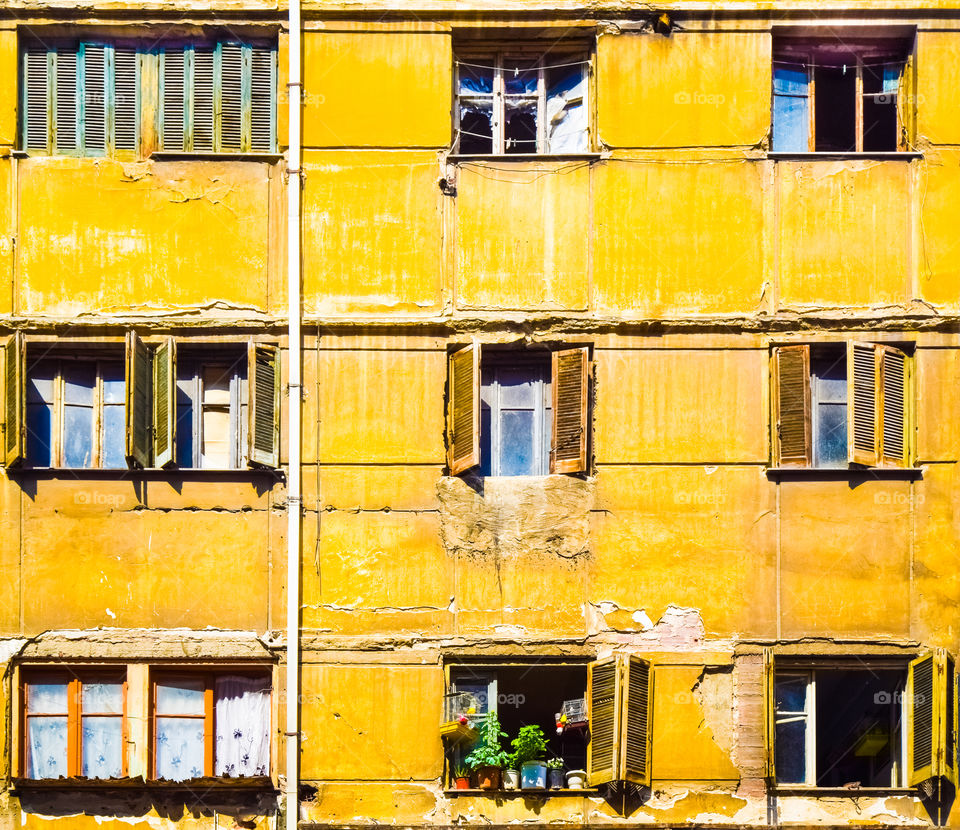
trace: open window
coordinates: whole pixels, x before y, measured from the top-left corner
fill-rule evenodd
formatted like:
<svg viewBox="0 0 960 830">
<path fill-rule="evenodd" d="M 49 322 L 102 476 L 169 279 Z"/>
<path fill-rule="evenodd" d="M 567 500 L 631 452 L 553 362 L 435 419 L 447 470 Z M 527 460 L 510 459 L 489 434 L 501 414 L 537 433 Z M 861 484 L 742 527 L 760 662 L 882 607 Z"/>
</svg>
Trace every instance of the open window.
<svg viewBox="0 0 960 830">
<path fill-rule="evenodd" d="M 484 476 L 539 476 L 551 473 L 587 472 L 589 413 L 589 347 L 579 347 L 548 352 L 484 349 L 475 344 L 453 351 L 449 357 L 448 394 L 448 467 L 453 475 L 478 467 Z"/>
<path fill-rule="evenodd" d="M 847 468 L 850 464 L 866 466 L 908 467 L 912 464 L 913 428 L 912 359 L 904 349 L 884 344 L 860 343 L 823 343 L 775 347 L 772 358 L 772 396 L 774 465 L 782 467 Z"/>
<path fill-rule="evenodd" d="M 775 38 L 773 60 L 773 111 L 772 151 L 791 153 L 824 152 L 828 153 L 893 152 L 907 148 L 901 89 L 908 58 L 912 48 L 912 37 L 861 38 L 832 35 L 819 37 L 783 36 Z"/>
<path fill-rule="evenodd" d="M 555 41 L 548 44 L 515 44 L 494 48 L 464 43 L 456 46 L 456 152 L 463 154 L 546 154 L 583 153 L 590 149 L 588 93 L 589 48 L 587 43 Z"/>
</svg>

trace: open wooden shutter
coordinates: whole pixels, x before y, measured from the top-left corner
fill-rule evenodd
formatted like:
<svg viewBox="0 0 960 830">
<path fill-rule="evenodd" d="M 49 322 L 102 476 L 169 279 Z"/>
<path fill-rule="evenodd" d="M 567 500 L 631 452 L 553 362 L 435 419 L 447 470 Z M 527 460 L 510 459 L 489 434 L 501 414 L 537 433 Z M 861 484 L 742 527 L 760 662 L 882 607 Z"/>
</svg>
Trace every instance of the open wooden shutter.
<svg viewBox="0 0 960 830">
<path fill-rule="evenodd" d="M 881 432 L 881 460 L 884 465 L 903 467 L 909 464 L 909 436 L 907 432 L 908 392 L 909 388 L 907 355 L 902 351 L 890 346 L 878 346 L 882 382 L 880 386 L 881 396 L 880 410 Z"/>
<path fill-rule="evenodd" d="M 135 48 L 128 45 L 116 45 L 114 49 L 114 102 L 113 145 L 116 149 L 134 151 L 138 149 L 137 130 L 138 55 Z"/>
<path fill-rule="evenodd" d="M 763 653 L 763 698 L 762 702 L 764 722 L 764 756 L 765 777 L 770 784 L 776 781 L 775 750 L 776 718 L 775 673 L 775 665 L 773 652 L 772 648 L 764 648 Z"/>
<path fill-rule="evenodd" d="M 615 657 L 588 665 L 587 691 L 589 738 L 587 750 L 587 778 L 589 787 L 609 783 L 619 778 L 620 762 L 620 741 L 621 693 L 619 680 L 620 670 L 619 662 Z"/>
<path fill-rule="evenodd" d="M 572 349 L 555 351 L 552 356 L 552 399 L 553 417 L 550 473 L 568 473 L 585 472 L 587 468 L 587 436 L 588 426 L 589 350 L 586 346 Z"/>
<path fill-rule="evenodd" d="M 649 662 L 633 655 L 625 658 L 622 671 L 623 685 L 620 749 L 622 758 L 621 775 L 622 780 L 646 786 L 650 785 L 650 774 L 652 739 L 653 672 Z"/>
<path fill-rule="evenodd" d="M 908 734 L 908 785 L 914 786 L 938 774 L 938 756 L 942 750 L 939 738 L 939 718 L 937 694 L 937 670 L 935 654 L 927 654 L 910 662 L 908 670 L 908 699 L 907 712 Z"/>
<path fill-rule="evenodd" d="M 248 348 L 248 415 L 249 419 L 248 436 L 249 445 L 248 464 L 252 466 L 279 467 L 280 369 L 279 349 L 275 346 L 251 343 Z M 298 440 L 298 436 L 291 436 L 291 440 Z"/>
<path fill-rule="evenodd" d="M 154 426 L 153 445 L 154 466 L 162 468 L 171 465 L 174 459 L 174 446 L 176 415 L 176 348 L 174 338 L 168 337 L 156 350 L 153 357 L 153 422 Z"/>
<path fill-rule="evenodd" d="M 251 49 L 251 135 L 250 148 L 253 152 L 270 153 L 275 151 L 274 139 L 274 108 L 276 84 L 276 52 L 272 47 L 253 45 Z"/>
<path fill-rule="evenodd" d="M 849 343 L 847 363 L 848 393 L 848 462 L 869 466 L 876 466 L 879 460 L 878 445 L 878 417 L 879 363 L 877 357 L 877 349 L 873 344 Z"/>
<path fill-rule="evenodd" d="M 25 368 L 25 339 L 22 332 L 17 332 L 7 340 L 3 350 L 4 364 L 3 369 L 4 387 L 4 465 L 9 468 L 15 466 L 24 460 L 26 449 L 25 422 L 25 385 L 26 381 Z"/>
<path fill-rule="evenodd" d="M 185 55 L 184 48 L 165 48 L 162 58 L 163 62 L 162 75 L 163 90 L 162 97 L 162 148 L 168 151 L 181 151 L 185 149 L 185 125 L 184 121 L 186 88 L 185 71 Z"/>
<path fill-rule="evenodd" d="M 84 64 L 84 76 L 83 145 L 86 154 L 101 154 L 106 151 L 107 133 L 107 67 L 106 48 L 102 44 L 83 44 Z"/>
<path fill-rule="evenodd" d="M 69 153 L 78 149 L 78 113 L 77 52 L 74 47 L 63 47 L 56 50 L 56 69 L 54 107 L 55 129 L 55 153 Z"/>
<path fill-rule="evenodd" d="M 151 352 L 135 332 L 128 332 L 126 339 L 126 455 L 129 466 L 144 468 L 149 467 L 152 447 L 151 433 L 153 372 Z"/>
<path fill-rule="evenodd" d="M 449 400 L 448 421 L 448 465 L 451 475 L 456 475 L 478 465 L 480 461 L 480 345 L 474 344 L 458 350 L 449 356 L 448 363 Z"/>
<path fill-rule="evenodd" d="M 48 112 L 49 98 L 48 52 L 46 48 L 39 44 L 31 44 L 25 49 L 23 59 L 23 149 L 49 151 L 49 134 Z"/>
<path fill-rule="evenodd" d="M 810 350 L 808 345 L 780 346 L 774 350 L 773 371 L 774 461 L 775 466 L 791 466 L 806 467 L 812 465 L 811 388 L 810 381 Z"/>
</svg>

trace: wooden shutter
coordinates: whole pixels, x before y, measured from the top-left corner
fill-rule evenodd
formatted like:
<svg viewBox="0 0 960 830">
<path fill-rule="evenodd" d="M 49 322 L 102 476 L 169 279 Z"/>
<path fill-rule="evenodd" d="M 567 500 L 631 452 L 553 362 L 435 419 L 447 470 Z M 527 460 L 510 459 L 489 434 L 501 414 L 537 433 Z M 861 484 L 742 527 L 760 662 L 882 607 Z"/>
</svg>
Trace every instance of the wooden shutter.
<svg viewBox="0 0 960 830">
<path fill-rule="evenodd" d="M 878 377 L 879 373 L 876 347 L 872 344 L 850 343 L 848 347 L 847 369 L 848 387 L 848 458 L 850 462 L 867 466 L 876 466 L 878 462 Z"/>
<path fill-rule="evenodd" d="M 906 354 L 901 350 L 887 346 L 878 346 L 881 378 L 880 391 L 881 451 L 880 455 L 883 465 L 903 467 L 907 466 L 909 461 L 909 436 L 907 431 L 908 417 L 908 364 Z"/>
<path fill-rule="evenodd" d="M 222 43 L 220 47 L 220 150 L 230 151 L 243 151 L 243 112 L 244 108 L 243 81 L 243 47 L 236 43 Z"/>
<path fill-rule="evenodd" d="M 270 153 L 275 151 L 274 138 L 274 112 L 276 81 L 276 51 L 271 47 L 253 45 L 251 49 L 251 137 L 250 148 L 253 152 Z"/>
<path fill-rule="evenodd" d="M 589 409 L 588 405 L 589 371 L 590 364 L 588 347 L 579 347 L 573 349 L 554 351 L 552 357 L 552 398 L 553 418 L 550 469 L 550 473 L 566 473 L 587 472 L 587 442 Z"/>
<path fill-rule="evenodd" d="M 84 62 L 84 96 L 83 123 L 84 127 L 83 140 L 84 151 L 88 154 L 103 154 L 106 149 L 106 108 L 107 84 L 106 49 L 103 45 L 93 44 L 83 44 Z"/>
<path fill-rule="evenodd" d="M 908 699 L 907 712 L 908 734 L 908 785 L 914 786 L 937 775 L 937 758 L 940 748 L 938 723 L 939 719 L 937 695 L 937 669 L 935 656 L 931 653 L 911 661 L 908 670 Z"/>
<path fill-rule="evenodd" d="M 942 769 L 943 776 L 956 786 L 958 782 L 957 753 L 957 710 L 956 687 L 956 669 L 954 661 L 945 651 L 942 659 L 943 671 L 944 705 L 942 711 L 944 746 Z"/>
<path fill-rule="evenodd" d="M 170 336 L 155 351 L 153 359 L 153 423 L 154 427 L 153 446 L 154 466 L 165 467 L 173 464 L 176 416 L 176 348 L 174 339 Z"/>
<path fill-rule="evenodd" d="M 144 468 L 149 466 L 152 446 L 151 434 L 153 377 L 151 352 L 135 332 L 128 332 L 126 339 L 126 455 L 129 466 Z"/>
<path fill-rule="evenodd" d="M 180 48 L 167 48 L 163 54 L 162 80 L 163 84 L 162 105 L 162 145 L 164 150 L 173 151 L 181 151 L 185 149 L 185 98 L 186 94 L 184 50 Z"/>
<path fill-rule="evenodd" d="M 652 710 L 653 672 L 649 662 L 633 655 L 625 658 L 622 671 L 622 706 L 620 747 L 622 757 L 620 779 L 649 787 L 652 743 Z"/>
<path fill-rule="evenodd" d="M 48 54 L 46 48 L 38 44 L 32 44 L 25 50 L 23 69 L 24 76 L 23 133 L 24 149 L 49 151 L 49 132 L 48 115 L 49 97 Z"/>
<path fill-rule="evenodd" d="M 774 350 L 772 403 L 774 424 L 774 465 L 784 467 L 806 467 L 812 464 L 811 390 L 810 377 L 810 349 L 808 345 L 781 346 Z"/>
<path fill-rule="evenodd" d="M 137 129 L 138 56 L 134 47 L 125 45 L 114 46 L 114 137 L 113 142 L 116 149 L 134 151 L 138 149 Z"/>
<path fill-rule="evenodd" d="M 214 151 L 214 100 L 215 96 L 214 79 L 215 50 L 212 46 L 194 46 L 193 55 L 192 94 L 192 151 Z"/>
<path fill-rule="evenodd" d="M 480 431 L 480 346 L 474 343 L 451 354 L 448 359 L 448 465 L 451 475 L 456 475 L 478 465 L 480 461 L 479 435 Z"/>
<path fill-rule="evenodd" d="M 56 50 L 56 80 L 54 106 L 55 120 L 55 147 L 57 153 L 66 153 L 78 150 L 77 65 L 77 51 L 71 47 L 63 47 Z"/>
<path fill-rule="evenodd" d="M 771 648 L 763 648 L 763 701 L 764 732 L 765 778 L 772 783 L 776 781 L 775 754 L 776 712 L 775 679 L 775 665 L 773 652 Z"/>
<path fill-rule="evenodd" d="M 25 366 L 25 339 L 22 332 L 17 332 L 7 340 L 3 350 L 4 364 L 3 368 L 4 392 L 4 465 L 9 468 L 15 466 L 24 460 L 26 449 L 25 422 L 25 385 L 26 381 Z"/>
<path fill-rule="evenodd" d="M 248 463 L 252 466 L 279 467 L 280 370 L 279 349 L 275 346 L 250 343 L 248 350 L 248 414 L 249 418 L 248 437 L 249 444 Z M 290 439 L 297 440 L 297 436 Z"/>
<path fill-rule="evenodd" d="M 589 741 L 587 749 L 587 778 L 589 787 L 609 783 L 619 778 L 620 762 L 620 734 L 621 701 L 619 677 L 620 671 L 619 661 L 615 658 L 588 664 L 587 690 Z"/>
</svg>

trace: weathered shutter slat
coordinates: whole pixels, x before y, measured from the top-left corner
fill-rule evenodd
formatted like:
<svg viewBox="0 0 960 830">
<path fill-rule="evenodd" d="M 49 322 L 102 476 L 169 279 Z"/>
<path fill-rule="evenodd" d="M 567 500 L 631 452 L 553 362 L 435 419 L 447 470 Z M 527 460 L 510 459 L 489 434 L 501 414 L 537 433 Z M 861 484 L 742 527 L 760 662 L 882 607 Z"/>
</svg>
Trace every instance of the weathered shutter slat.
<svg viewBox="0 0 960 830">
<path fill-rule="evenodd" d="M 184 137 L 185 91 L 185 71 L 184 50 L 180 48 L 167 48 L 163 54 L 163 93 L 162 100 L 163 114 L 162 133 L 163 149 L 170 151 L 181 151 L 185 149 Z"/>
<path fill-rule="evenodd" d="M 137 52 L 132 46 L 119 45 L 114 48 L 114 145 L 116 149 L 136 151 L 137 147 L 137 116 L 138 60 Z"/>
<path fill-rule="evenodd" d="M 24 61 L 25 109 L 24 115 L 25 121 L 24 137 L 25 149 L 48 151 L 49 134 L 48 113 L 49 80 L 48 75 L 48 54 L 45 47 L 38 45 L 30 45 L 25 51 Z"/>
<path fill-rule="evenodd" d="M 934 654 L 927 654 L 910 662 L 908 670 L 908 704 L 907 708 L 908 730 L 908 784 L 913 786 L 935 776 L 937 748 L 936 673 Z"/>
<path fill-rule="evenodd" d="M 273 128 L 273 113 L 276 81 L 275 76 L 276 53 L 271 47 L 253 45 L 251 57 L 251 150 L 255 152 L 268 153 L 274 152 Z"/>
<path fill-rule="evenodd" d="M 765 776 L 768 781 L 772 783 L 776 780 L 775 749 L 776 719 L 775 676 L 775 663 L 772 649 L 768 647 L 763 649 L 763 695 L 764 731 L 764 758 Z"/>
<path fill-rule="evenodd" d="M 176 418 L 176 347 L 173 337 L 169 337 L 155 350 L 154 359 L 153 419 L 154 429 L 153 452 L 155 466 L 163 468 L 173 463 L 174 457 L 174 441 Z"/>
<path fill-rule="evenodd" d="M 942 770 L 944 776 L 956 786 L 958 773 L 956 762 L 957 751 L 956 744 L 957 702 L 955 695 L 956 689 L 956 670 L 954 660 L 944 651 L 942 659 L 943 673 L 944 705 L 941 711 L 942 730 L 944 737 L 943 765 Z"/>
<path fill-rule="evenodd" d="M 450 354 L 448 361 L 449 404 L 448 415 L 448 465 L 451 475 L 456 475 L 478 465 L 480 461 L 479 434 L 480 398 L 480 345 L 473 344 Z"/>
<path fill-rule="evenodd" d="M 4 450 L 3 457 L 5 466 L 9 468 L 23 462 L 26 450 L 25 429 L 25 385 L 26 381 L 25 368 L 25 339 L 22 332 L 17 332 L 7 340 L 4 349 Z"/>
<path fill-rule="evenodd" d="M 873 344 L 850 343 L 848 347 L 847 371 L 848 375 L 848 455 L 849 462 L 869 466 L 876 466 L 878 462 L 877 442 L 878 388 L 877 378 L 878 372 L 877 350 Z"/>
<path fill-rule="evenodd" d="M 249 447 L 248 464 L 255 466 L 279 467 L 280 369 L 279 349 L 275 346 L 251 343 L 248 350 L 248 415 L 249 419 L 248 436 Z"/>
<path fill-rule="evenodd" d="M 620 699 L 619 679 L 620 667 L 616 658 L 589 663 L 587 690 L 589 741 L 587 751 L 587 777 L 589 786 L 595 786 L 612 782 L 619 777 Z"/>
<path fill-rule="evenodd" d="M 220 77 L 221 97 L 220 150 L 226 150 L 242 151 L 243 115 L 243 91 L 242 48 L 240 44 L 232 43 L 221 43 L 221 73 Z"/>
<path fill-rule="evenodd" d="M 144 468 L 149 466 L 152 445 L 151 434 L 153 373 L 151 352 L 135 332 L 128 332 L 126 339 L 126 455 L 129 466 Z"/>
<path fill-rule="evenodd" d="M 622 779 L 635 784 L 649 785 L 651 760 L 653 672 L 649 662 L 630 654 L 624 661 L 623 674 L 623 712 L 621 722 Z"/>
<path fill-rule="evenodd" d="M 810 378 L 810 350 L 808 345 L 776 347 L 774 354 L 774 375 L 773 394 L 775 433 L 774 437 L 775 451 L 775 465 L 780 466 L 810 466 L 812 461 L 811 391 Z"/>
<path fill-rule="evenodd" d="M 84 54 L 84 149 L 86 153 L 103 153 L 106 148 L 106 99 L 107 95 L 106 76 L 106 48 L 101 44 L 85 44 L 83 48 Z"/>
<path fill-rule="evenodd" d="M 566 473 L 585 472 L 587 468 L 588 396 L 589 380 L 589 350 L 586 346 L 573 349 L 555 351 L 552 356 L 552 396 L 553 418 L 550 473 Z"/>
<path fill-rule="evenodd" d="M 75 49 L 70 47 L 57 48 L 56 55 L 55 132 L 56 139 L 55 144 L 57 153 L 73 152 L 78 149 L 77 123 L 78 119 L 77 70 L 77 54 Z"/>
<path fill-rule="evenodd" d="M 214 151 L 214 63 L 215 49 L 209 46 L 196 46 L 194 50 L 193 65 L 193 112 L 192 131 L 194 151 Z"/>
<path fill-rule="evenodd" d="M 906 418 L 907 396 L 907 376 L 906 355 L 900 350 L 890 347 L 882 347 L 880 352 L 882 363 L 882 405 L 881 409 L 882 435 L 881 457 L 884 464 L 895 466 L 907 466 Z"/>
</svg>

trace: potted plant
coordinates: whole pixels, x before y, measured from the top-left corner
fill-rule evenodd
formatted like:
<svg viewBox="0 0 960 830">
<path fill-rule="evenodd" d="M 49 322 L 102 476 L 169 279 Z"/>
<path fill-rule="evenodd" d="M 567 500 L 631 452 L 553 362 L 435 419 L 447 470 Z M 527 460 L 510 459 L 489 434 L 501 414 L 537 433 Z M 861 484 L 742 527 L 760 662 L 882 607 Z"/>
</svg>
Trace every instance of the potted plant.
<svg viewBox="0 0 960 830">
<path fill-rule="evenodd" d="M 516 760 L 520 767 L 521 777 L 521 789 L 544 789 L 546 785 L 546 765 L 542 759 L 547 750 L 547 745 L 543 729 L 538 725 L 534 724 L 521 727 L 517 736 L 511 742 Z"/>
<path fill-rule="evenodd" d="M 503 787 L 507 790 L 517 790 L 520 786 L 520 767 L 517 761 L 517 752 L 512 752 L 507 754 L 507 758 L 503 772 Z"/>
<path fill-rule="evenodd" d="M 456 789 L 469 789 L 470 785 L 469 776 L 469 768 L 462 764 L 458 764 L 455 768 L 453 774 Z"/>
<path fill-rule="evenodd" d="M 548 785 L 550 789 L 559 789 L 563 788 L 564 782 L 563 759 L 559 757 L 550 758 L 546 763 L 548 780 Z"/>
<path fill-rule="evenodd" d="M 464 760 L 468 767 L 477 772 L 477 783 L 480 789 L 497 789 L 500 784 L 501 770 L 507 759 L 507 755 L 501 746 L 500 739 L 507 736 L 502 730 L 496 711 L 489 711 L 478 726 L 478 741 L 473 750 Z"/>
<path fill-rule="evenodd" d="M 567 787 L 574 790 L 584 789 L 586 778 L 586 772 L 583 770 L 571 770 L 566 773 Z"/>
</svg>

